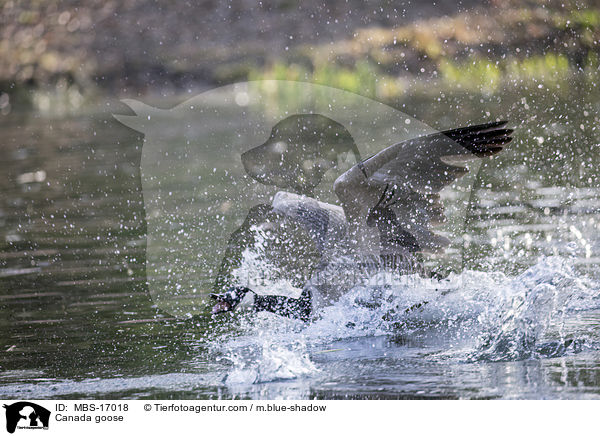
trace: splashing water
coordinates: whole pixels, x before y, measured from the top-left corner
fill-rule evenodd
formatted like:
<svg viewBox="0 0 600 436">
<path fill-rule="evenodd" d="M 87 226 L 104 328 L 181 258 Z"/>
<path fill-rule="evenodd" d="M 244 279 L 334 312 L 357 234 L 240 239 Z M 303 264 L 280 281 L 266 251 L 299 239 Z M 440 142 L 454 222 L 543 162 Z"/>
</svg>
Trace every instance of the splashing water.
<svg viewBox="0 0 600 436">
<path fill-rule="evenodd" d="M 392 341 L 418 339 L 421 346 L 428 351 L 421 358 L 436 360 L 453 360 L 457 362 L 508 361 L 554 357 L 589 349 L 600 349 L 593 333 L 571 328 L 571 322 L 579 313 L 600 309 L 600 285 L 590 279 L 578 276 L 569 260 L 557 257 L 545 257 L 519 275 L 511 277 L 499 272 L 464 271 L 441 280 L 413 275 L 403 276 L 387 272 L 374 273 L 366 282 L 353 288 L 335 303 L 320 310 L 315 320 L 308 324 L 267 313 L 241 315 L 235 330 L 215 344 L 213 350 L 226 358 L 231 364 L 224 378 L 226 384 L 255 384 L 317 375 L 320 371 L 318 362 L 326 353 L 343 352 L 348 340 L 368 337 L 375 338 L 382 337 Z"/>
<path fill-rule="evenodd" d="M 257 357 L 245 355 L 237 353 L 231 355 L 230 358 L 234 365 L 234 369 L 225 376 L 226 385 L 230 385 L 267 382 L 281 380 L 293 379 L 300 376 L 308 375 L 317 371 L 316 367 L 310 360 L 305 350 L 306 346 L 301 343 L 294 344 L 287 348 L 280 345 L 262 343 L 260 353 Z"/>
</svg>

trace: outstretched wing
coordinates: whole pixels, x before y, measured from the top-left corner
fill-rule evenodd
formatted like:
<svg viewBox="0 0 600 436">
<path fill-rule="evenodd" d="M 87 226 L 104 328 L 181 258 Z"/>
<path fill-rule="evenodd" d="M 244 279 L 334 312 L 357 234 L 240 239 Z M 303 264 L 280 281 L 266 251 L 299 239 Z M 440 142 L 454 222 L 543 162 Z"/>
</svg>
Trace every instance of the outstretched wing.
<svg viewBox="0 0 600 436">
<path fill-rule="evenodd" d="M 433 232 L 431 227 L 444 221 L 443 208 L 439 200 L 439 192 L 469 170 L 461 164 L 471 159 L 494 155 L 502 150 L 504 145 L 511 141 L 512 129 L 505 129 L 506 120 L 451 130 L 416 138 L 390 146 L 348 170 L 335 181 L 334 189 L 342 205 L 355 237 L 359 239 L 376 230 L 379 235 L 380 249 L 382 253 L 414 251 L 438 251 L 448 245 L 449 241 Z"/>
</svg>

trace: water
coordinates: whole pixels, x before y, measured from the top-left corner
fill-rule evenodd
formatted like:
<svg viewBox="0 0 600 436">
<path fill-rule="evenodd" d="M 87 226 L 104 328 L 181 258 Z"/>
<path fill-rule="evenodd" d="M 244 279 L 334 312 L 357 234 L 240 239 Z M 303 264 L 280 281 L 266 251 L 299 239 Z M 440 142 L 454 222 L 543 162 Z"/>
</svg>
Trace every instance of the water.
<svg viewBox="0 0 600 436">
<path fill-rule="evenodd" d="M 390 286 L 379 286 L 375 276 L 371 286 L 357 287 L 308 325 L 267 314 L 212 318 L 207 313 L 186 320 L 161 311 L 150 298 L 145 281 L 146 228 L 139 169 L 142 141 L 140 135 L 116 122 L 107 112 L 56 119 L 14 112 L 0 120 L 4 137 L 0 167 L 0 396 L 6 398 L 202 398 L 598 398 L 600 394 L 600 293 L 598 221 L 598 91 L 574 85 L 571 92 L 542 93 L 525 88 L 498 95 L 469 96 L 449 92 L 439 100 L 426 96 L 408 96 L 404 102 L 415 117 L 437 128 L 485 119 L 485 112 L 510 119 L 517 130 L 509 150 L 482 167 L 464 235 L 455 235 L 464 245 L 463 268 L 442 280 L 391 278 Z M 407 314 L 402 310 L 423 299 L 429 303 Z M 447 107 L 461 107 L 455 119 L 448 115 Z M 379 307 L 364 303 L 372 300 L 385 302 Z"/>
</svg>

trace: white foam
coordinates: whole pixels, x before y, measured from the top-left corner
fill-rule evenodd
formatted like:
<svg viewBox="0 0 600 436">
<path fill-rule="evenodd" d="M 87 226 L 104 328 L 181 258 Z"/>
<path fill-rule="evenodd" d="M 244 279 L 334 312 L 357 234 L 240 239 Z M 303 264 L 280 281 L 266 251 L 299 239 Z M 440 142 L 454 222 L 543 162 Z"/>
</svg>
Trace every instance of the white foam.
<svg viewBox="0 0 600 436">
<path fill-rule="evenodd" d="M 320 310 L 316 320 L 308 324 L 267 313 L 249 314 L 241 319 L 241 329 L 219 343 L 219 349 L 233 364 L 226 378 L 226 384 L 252 384 L 310 376 L 318 373 L 318 365 L 312 360 L 310 351 L 347 338 L 386 335 L 407 335 L 433 331 L 455 345 L 437 355 L 462 360 L 509 360 L 536 357 L 544 353 L 550 341 L 556 341 L 558 349 L 568 352 L 568 334 L 564 330 L 565 323 L 576 312 L 600 309 L 600 286 L 590 279 L 578 276 L 569 260 L 557 257 L 546 257 L 516 277 L 497 272 L 466 271 L 440 280 L 413 275 L 405 276 L 384 272 L 374 274 L 364 283 L 353 288 L 335 303 Z"/>
</svg>

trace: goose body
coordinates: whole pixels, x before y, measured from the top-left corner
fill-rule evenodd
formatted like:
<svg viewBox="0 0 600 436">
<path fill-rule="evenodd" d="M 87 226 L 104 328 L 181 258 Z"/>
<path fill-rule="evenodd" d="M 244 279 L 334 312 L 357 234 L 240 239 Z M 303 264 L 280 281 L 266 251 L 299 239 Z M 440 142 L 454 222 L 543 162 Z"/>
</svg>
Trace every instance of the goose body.
<svg viewBox="0 0 600 436">
<path fill-rule="evenodd" d="M 337 178 L 332 186 L 340 205 L 322 202 L 311 197 L 312 188 L 279 191 L 273 198 L 270 213 L 296 222 L 307 232 L 321 256 L 317 273 L 332 267 L 341 256 L 370 256 L 381 259 L 392 257 L 413 258 L 421 253 L 434 253 L 442 250 L 450 243 L 446 238 L 435 233 L 435 226 L 445 221 L 444 211 L 440 200 L 440 191 L 468 172 L 464 165 L 467 161 L 498 154 L 511 139 L 512 130 L 506 128 L 506 120 L 455 129 L 419 137 L 392 145 L 356 164 Z M 240 297 L 238 302 L 227 302 L 214 293 L 212 297 L 219 301 L 217 313 L 233 309 L 246 298 L 256 310 L 267 310 L 287 316 L 295 316 L 286 307 L 297 306 L 302 299 L 302 319 L 306 319 L 306 300 L 313 306 L 318 302 L 325 304 L 338 298 L 345 288 L 344 283 L 330 283 L 326 285 L 311 278 L 306 284 L 300 299 L 281 297 L 271 305 L 262 300 L 270 296 L 259 296 L 249 289 L 237 291 Z M 252 166 L 244 162 L 247 172 L 259 181 L 282 188 L 293 187 L 285 180 L 293 180 L 293 175 L 282 176 L 279 172 L 277 178 L 269 179 L 268 171 L 258 174 Z M 279 146 L 284 148 L 279 137 Z M 288 171 L 294 168 L 288 165 Z M 351 150 L 356 150 L 352 143 Z"/>
</svg>

